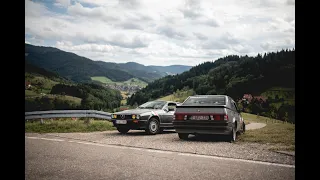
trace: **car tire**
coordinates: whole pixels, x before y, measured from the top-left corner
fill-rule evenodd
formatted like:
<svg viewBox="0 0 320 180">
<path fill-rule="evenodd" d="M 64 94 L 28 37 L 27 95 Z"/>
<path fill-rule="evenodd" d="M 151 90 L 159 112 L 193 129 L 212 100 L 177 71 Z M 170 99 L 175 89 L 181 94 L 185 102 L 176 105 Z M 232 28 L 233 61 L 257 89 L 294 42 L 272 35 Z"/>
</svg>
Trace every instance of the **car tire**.
<svg viewBox="0 0 320 180">
<path fill-rule="evenodd" d="M 148 122 L 146 129 L 146 133 L 150 135 L 154 135 L 159 133 L 160 131 L 160 127 L 158 119 L 154 118 L 151 118 Z"/>
<path fill-rule="evenodd" d="M 187 140 L 189 135 L 190 134 L 184 133 L 178 133 L 179 138 L 183 140 Z"/>
<path fill-rule="evenodd" d="M 131 129 L 124 127 L 118 127 L 117 129 L 121 134 L 125 134 Z"/>
<path fill-rule="evenodd" d="M 228 134 L 228 138 L 231 143 L 236 141 L 237 133 L 235 127 L 233 127 L 229 135 Z"/>
</svg>

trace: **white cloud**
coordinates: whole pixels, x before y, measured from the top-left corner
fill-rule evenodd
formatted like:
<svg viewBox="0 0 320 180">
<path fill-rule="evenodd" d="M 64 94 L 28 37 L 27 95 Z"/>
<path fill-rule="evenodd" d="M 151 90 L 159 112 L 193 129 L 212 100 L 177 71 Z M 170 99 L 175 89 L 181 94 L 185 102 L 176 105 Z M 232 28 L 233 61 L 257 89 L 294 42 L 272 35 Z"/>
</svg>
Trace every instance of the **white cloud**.
<svg viewBox="0 0 320 180">
<path fill-rule="evenodd" d="M 295 0 L 288 0 L 285 2 L 289 5 L 295 5 Z"/>
<path fill-rule="evenodd" d="M 69 1 L 58 0 L 51 3 L 64 8 L 64 12 L 55 11 L 48 6 L 48 1 L 25 1 L 26 6 L 25 17 L 25 28 L 26 36 L 25 41 L 37 45 L 55 44 L 56 47 L 96 60 L 101 60 L 119 62 L 135 61 L 144 64 L 184 64 L 195 65 L 201 62 L 214 60 L 220 57 L 231 54 L 252 55 L 267 51 L 275 51 L 284 48 L 293 48 L 295 44 L 295 14 L 294 1 L 280 0 L 185 0 L 76 0 Z"/>
<path fill-rule="evenodd" d="M 71 0 L 56 0 L 56 2 L 57 3 L 53 4 L 59 7 L 67 7 L 71 5 Z"/>
</svg>

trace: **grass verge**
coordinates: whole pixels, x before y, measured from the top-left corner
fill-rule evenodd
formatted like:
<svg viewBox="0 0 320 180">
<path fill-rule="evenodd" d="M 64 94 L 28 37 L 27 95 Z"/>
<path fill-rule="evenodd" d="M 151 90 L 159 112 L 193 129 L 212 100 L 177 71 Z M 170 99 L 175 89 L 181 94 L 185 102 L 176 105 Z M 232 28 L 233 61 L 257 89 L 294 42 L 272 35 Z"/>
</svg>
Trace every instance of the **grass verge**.
<svg viewBox="0 0 320 180">
<path fill-rule="evenodd" d="M 286 123 L 282 123 L 284 122 L 278 120 L 260 116 L 244 113 L 242 113 L 242 115 L 246 124 L 257 122 L 260 123 L 266 123 L 267 125 L 261 129 L 249 130 L 246 131 L 245 134 L 240 135 L 238 141 L 241 142 L 252 142 L 256 143 L 269 144 L 270 146 L 269 150 L 295 151 L 295 126 L 294 124 Z"/>
<path fill-rule="evenodd" d="M 78 132 L 89 132 L 102 131 L 115 130 L 115 128 L 113 127 L 111 122 L 104 120 L 72 120 L 68 118 L 68 119 L 45 120 L 43 124 L 40 123 L 40 121 L 29 121 L 25 123 L 25 132 L 42 133 L 59 133 Z"/>
</svg>

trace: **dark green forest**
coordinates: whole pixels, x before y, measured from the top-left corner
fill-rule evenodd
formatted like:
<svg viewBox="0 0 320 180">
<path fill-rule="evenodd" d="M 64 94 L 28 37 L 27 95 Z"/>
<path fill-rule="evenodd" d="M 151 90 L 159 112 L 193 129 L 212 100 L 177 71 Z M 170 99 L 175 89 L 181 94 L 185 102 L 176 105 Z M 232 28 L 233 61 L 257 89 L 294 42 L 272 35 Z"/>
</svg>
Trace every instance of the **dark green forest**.
<svg viewBox="0 0 320 180">
<path fill-rule="evenodd" d="M 148 86 L 132 95 L 127 101 L 128 105 L 141 104 L 147 101 L 159 98 L 173 93 L 184 88 L 193 89 L 196 94 L 227 94 L 238 102 L 243 96 L 243 94 L 251 94 L 257 96 L 268 89 L 275 87 L 295 88 L 295 49 L 291 50 L 283 50 L 276 52 L 272 52 L 258 55 L 254 57 L 232 55 L 221 58 L 213 62 L 207 62 L 200 64 L 181 74 L 166 76 L 148 84 Z M 264 115 L 269 116 L 275 113 L 280 119 L 284 119 L 283 111 L 288 112 L 287 116 L 291 116 L 291 121 L 294 121 L 294 105 L 291 105 L 283 103 L 281 107 L 275 110 L 267 107 L 262 107 L 261 104 L 253 102 L 254 105 L 250 105 L 249 109 L 251 113 L 259 114 L 264 113 Z M 277 102 L 281 102 L 278 98 Z"/>
<path fill-rule="evenodd" d="M 120 106 L 120 102 L 122 97 L 119 91 L 108 89 L 99 85 L 91 84 L 84 84 L 72 85 L 62 84 L 58 84 L 52 87 L 50 95 L 57 95 L 77 97 L 82 99 L 80 104 L 77 104 L 72 101 L 66 99 L 57 98 L 61 96 L 56 96 L 56 98 L 52 98 L 47 96 L 43 96 L 39 97 L 25 99 L 25 111 L 51 110 L 64 110 L 77 109 L 100 110 L 110 111 L 115 108 Z"/>
</svg>

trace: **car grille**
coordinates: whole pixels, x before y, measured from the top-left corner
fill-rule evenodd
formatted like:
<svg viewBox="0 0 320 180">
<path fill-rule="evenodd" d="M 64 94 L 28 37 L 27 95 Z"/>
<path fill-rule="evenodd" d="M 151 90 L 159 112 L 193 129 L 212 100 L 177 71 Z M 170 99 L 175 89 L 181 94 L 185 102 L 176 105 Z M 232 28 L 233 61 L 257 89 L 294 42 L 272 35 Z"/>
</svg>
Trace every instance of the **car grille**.
<svg viewBox="0 0 320 180">
<path fill-rule="evenodd" d="M 114 118 L 119 120 L 123 119 L 127 119 L 125 120 L 132 119 L 132 115 L 124 115 L 124 118 L 121 117 L 121 115 L 117 115 L 117 118 Z"/>
</svg>

